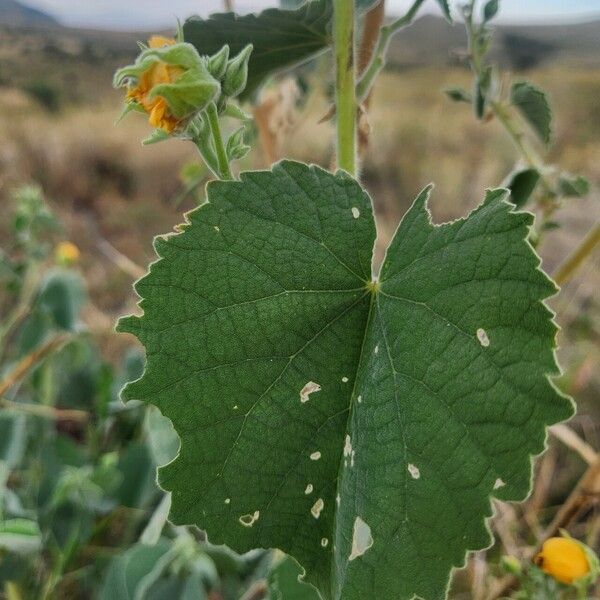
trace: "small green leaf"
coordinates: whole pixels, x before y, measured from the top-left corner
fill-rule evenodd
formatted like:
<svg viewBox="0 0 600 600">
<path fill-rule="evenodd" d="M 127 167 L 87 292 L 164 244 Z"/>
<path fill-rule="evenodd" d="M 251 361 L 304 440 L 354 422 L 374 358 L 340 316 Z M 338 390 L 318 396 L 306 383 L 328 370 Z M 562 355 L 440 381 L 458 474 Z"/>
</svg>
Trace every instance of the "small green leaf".
<svg viewBox="0 0 600 600">
<path fill-rule="evenodd" d="M 113 560 L 107 572 L 106 577 L 98 595 L 99 600 L 138 600 L 140 591 L 145 590 L 149 581 L 154 579 L 154 574 L 162 571 L 162 559 L 168 554 L 172 544 L 164 539 L 153 545 L 139 544 L 131 547 L 124 553 Z"/>
<path fill-rule="evenodd" d="M 170 139 L 170 135 L 165 131 L 161 129 L 155 129 L 147 138 L 142 141 L 142 145 L 146 146 L 151 145 L 165 141 Z"/>
<path fill-rule="evenodd" d="M 22 414 L 18 414 L 2 411 L 0 414 L 0 464 L 4 463 L 9 470 L 14 468 L 21 462 L 25 449 L 27 436 L 26 427 L 26 417 Z"/>
<path fill-rule="evenodd" d="M 123 397 L 153 403 L 169 418 L 182 439 L 178 458 L 159 471 L 159 482 L 172 493 L 172 522 L 200 525 L 214 544 L 227 544 L 240 553 L 255 548 L 278 548 L 295 558 L 306 571 L 306 581 L 319 589 L 324 599 L 443 598 L 452 568 L 462 565 L 467 551 L 487 547 L 491 540 L 485 520 L 492 515 L 490 496 L 509 501 L 523 500 L 531 486 L 531 456 L 543 451 L 547 426 L 570 417 L 573 406 L 547 379 L 558 372 L 553 350 L 557 327 L 543 301 L 557 290 L 539 268 L 539 259 L 527 240 L 533 215 L 514 212 L 503 190 L 489 191 L 484 202 L 466 218 L 438 226 L 431 224 L 426 190 L 402 219 L 376 282 L 370 271 L 376 234 L 370 198 L 350 176 L 284 160 L 270 171 L 243 173 L 240 181 L 209 183 L 207 203 L 188 214 L 189 223 L 182 233 L 156 239 L 159 259 L 136 287 L 143 300 L 143 316 L 122 319 L 119 330 L 135 334 L 147 348 L 147 368 L 142 378 L 124 388 Z"/>
<path fill-rule="evenodd" d="M 518 82 L 512 85 L 511 94 L 511 102 L 522 114 L 542 141 L 546 144 L 550 143 L 551 133 L 551 110 L 545 92 L 528 82 Z"/>
<path fill-rule="evenodd" d="M 564 173 L 559 177 L 558 184 L 560 194 L 567 197 L 576 197 L 581 198 L 588 195 L 590 190 L 590 183 L 586 178 L 580 175 L 572 175 Z"/>
<path fill-rule="evenodd" d="M 316 0 L 307 3 L 296 10 L 285 10 L 270 8 L 257 15 L 253 14 L 238 16 L 233 13 L 215 14 L 206 19 L 195 17 L 188 19 L 183 26 L 184 40 L 193 44 L 201 55 L 212 55 L 219 51 L 226 43 L 230 46 L 230 56 L 236 56 L 250 43 L 254 48 L 249 60 L 248 82 L 241 98 L 247 98 L 272 74 L 303 62 L 321 52 L 328 47 L 330 39 L 329 30 L 332 13 L 332 4 L 326 0 Z"/>
<path fill-rule="evenodd" d="M 499 0 L 489 0 L 484 6 L 483 13 L 483 17 L 485 23 L 493 19 L 497 14 L 499 10 Z"/>
<path fill-rule="evenodd" d="M 48 273 L 43 283 L 36 305 L 36 309 L 42 310 L 45 314 L 50 315 L 55 325 L 61 329 L 73 331 L 77 326 L 80 313 L 86 298 L 85 285 L 81 277 L 75 272 L 61 269 L 57 269 Z"/>
<path fill-rule="evenodd" d="M 448 0 L 436 0 L 437 3 L 442 11 L 443 14 L 448 23 L 452 23 L 452 19 L 450 7 Z"/>
<path fill-rule="evenodd" d="M 140 543 L 148 545 L 157 545 L 165 525 L 167 521 L 171 506 L 171 495 L 166 492 L 150 518 L 140 537 Z"/>
<path fill-rule="evenodd" d="M 541 176 L 538 170 L 534 168 L 527 168 L 518 170 L 509 175 L 508 180 L 504 186 L 510 190 L 510 201 L 520 208 L 525 205 L 533 193 L 539 181 Z"/>
<path fill-rule="evenodd" d="M 225 116 L 246 122 L 252 121 L 253 117 L 249 114 L 245 113 L 237 104 L 232 103 L 228 103 L 225 108 L 223 114 Z"/>
<path fill-rule="evenodd" d="M 471 94 L 462 88 L 454 87 L 456 88 L 448 88 L 443 91 L 447 97 L 456 102 L 472 103 L 472 98 Z"/>
<path fill-rule="evenodd" d="M 491 66 L 487 66 L 483 71 L 480 77 L 477 77 L 475 81 L 475 89 L 474 94 L 475 100 L 473 104 L 476 117 L 479 119 L 483 119 L 488 99 L 487 98 L 491 83 L 493 70 Z"/>
<path fill-rule="evenodd" d="M 30 554 L 36 552 L 41 548 L 42 542 L 42 536 L 38 524 L 34 521 L 26 519 L 9 519 L 0 522 L 0 548 L 12 552 L 19 554 Z"/>
<path fill-rule="evenodd" d="M 546 231 L 553 230 L 557 229 L 561 227 L 560 223 L 559 223 L 555 221 L 547 221 L 542 225 L 542 229 Z"/>
</svg>

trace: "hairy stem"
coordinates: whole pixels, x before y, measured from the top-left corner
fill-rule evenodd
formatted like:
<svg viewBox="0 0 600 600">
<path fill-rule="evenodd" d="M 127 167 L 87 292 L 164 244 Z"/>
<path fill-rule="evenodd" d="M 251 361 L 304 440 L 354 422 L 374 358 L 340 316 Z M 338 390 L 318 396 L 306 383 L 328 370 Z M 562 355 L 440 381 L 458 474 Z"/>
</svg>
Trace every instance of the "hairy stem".
<svg viewBox="0 0 600 600">
<path fill-rule="evenodd" d="M 233 178 L 230 167 L 220 128 L 219 119 L 216 105 L 212 101 L 207 108 L 206 113 L 214 144 L 218 164 L 220 180 L 232 180 Z"/>
<path fill-rule="evenodd" d="M 363 101 L 367 98 L 372 87 L 377 77 L 385 65 L 386 57 L 390 42 L 394 34 L 404 27 L 411 24 L 419 9 L 425 0 L 416 0 L 407 13 L 401 17 L 389 24 L 381 27 L 380 33 L 376 48 L 370 61 L 359 81 L 357 86 L 356 95 L 359 102 Z"/>
<path fill-rule="evenodd" d="M 337 156 L 338 166 L 352 175 L 356 174 L 357 154 L 356 149 L 356 131 L 357 111 L 355 81 L 354 30 L 355 19 L 354 10 L 354 0 L 334 0 L 334 34 L 336 77 L 337 148 Z"/>
<path fill-rule="evenodd" d="M 504 103 L 493 101 L 490 105 L 492 111 L 502 125 L 521 155 L 523 159 L 528 166 L 537 170 L 540 174 L 540 181 L 547 193 L 554 195 L 552 183 L 548 179 L 545 173 L 545 165 L 543 160 L 531 145 L 528 144 L 522 131 L 511 115 L 510 108 Z"/>
<path fill-rule="evenodd" d="M 600 224 L 597 223 L 588 233 L 571 255 L 561 264 L 553 275 L 555 282 L 559 285 L 563 285 L 568 282 L 587 257 L 591 255 L 600 242 Z"/>
<path fill-rule="evenodd" d="M 385 0 L 380 0 L 380 2 L 370 9 L 365 17 L 358 57 L 358 72 L 360 78 L 370 64 L 374 54 L 375 49 L 385 17 Z M 368 147 L 370 134 L 370 125 L 368 121 L 368 112 L 372 96 L 373 86 L 362 102 L 361 111 L 358 122 L 358 151 L 359 159 L 362 159 Z"/>
</svg>

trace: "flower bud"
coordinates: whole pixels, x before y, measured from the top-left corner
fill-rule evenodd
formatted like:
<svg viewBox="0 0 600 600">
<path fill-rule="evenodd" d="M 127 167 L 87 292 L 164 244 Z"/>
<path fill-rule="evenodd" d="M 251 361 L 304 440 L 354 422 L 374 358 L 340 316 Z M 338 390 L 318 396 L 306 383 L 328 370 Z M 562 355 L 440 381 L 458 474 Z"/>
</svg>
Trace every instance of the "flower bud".
<svg viewBox="0 0 600 600">
<path fill-rule="evenodd" d="M 225 74 L 222 83 L 223 94 L 230 98 L 237 97 L 246 87 L 248 76 L 248 62 L 253 48 L 252 44 L 248 44 L 239 54 L 228 62 Z"/>
<path fill-rule="evenodd" d="M 115 75 L 114 83 L 116 87 L 128 87 L 126 112 L 135 109 L 145 111 L 149 116 L 149 121 L 152 126 L 169 134 L 176 130 L 183 130 L 194 115 L 205 108 L 220 92 L 220 84 L 210 73 L 207 64 L 207 59 L 201 57 L 191 44 L 177 43 L 172 40 L 156 36 L 150 39 L 150 46 L 142 51 L 134 64 L 121 69 Z"/>
<path fill-rule="evenodd" d="M 545 541 L 540 552 L 535 558 L 535 564 L 545 573 L 560 582 L 568 585 L 572 584 L 578 580 L 586 577 L 590 574 L 591 568 L 587 553 L 582 544 L 575 540 L 567 537 L 554 537 Z"/>
<path fill-rule="evenodd" d="M 503 556 L 500 563 L 504 571 L 515 576 L 519 576 L 522 572 L 521 564 L 517 558 L 511 555 L 506 555 L 508 556 Z"/>
<path fill-rule="evenodd" d="M 223 79 L 227 68 L 230 48 L 226 44 L 221 50 L 208 59 L 208 69 L 214 78 L 220 81 Z"/>
</svg>

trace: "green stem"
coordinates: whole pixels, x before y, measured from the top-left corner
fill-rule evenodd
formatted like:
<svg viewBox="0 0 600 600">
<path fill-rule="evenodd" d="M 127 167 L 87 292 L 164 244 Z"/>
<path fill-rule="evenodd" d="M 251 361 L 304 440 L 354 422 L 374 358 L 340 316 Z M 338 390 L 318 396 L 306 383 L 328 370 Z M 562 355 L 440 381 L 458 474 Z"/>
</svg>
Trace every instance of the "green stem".
<svg viewBox="0 0 600 600">
<path fill-rule="evenodd" d="M 209 125 L 212 135 L 215 148 L 219 171 L 219 177 L 223 180 L 232 180 L 233 178 L 230 167 L 220 128 L 219 119 L 217 108 L 214 102 L 211 102 L 206 109 L 206 113 Z"/>
<path fill-rule="evenodd" d="M 600 242 L 600 224 L 596 224 L 588 233 L 577 248 L 573 252 L 557 269 L 553 276 L 555 282 L 559 285 L 563 285 L 570 280 L 574 273 L 578 269 L 588 256 L 590 256 Z"/>
<path fill-rule="evenodd" d="M 354 29 L 355 20 L 354 11 L 354 0 L 334 0 L 334 34 L 336 77 L 337 148 L 337 159 L 339 168 L 346 170 L 350 175 L 355 175 L 357 166 L 356 137 L 357 106 L 356 101 L 355 74 Z"/>
<path fill-rule="evenodd" d="M 540 173 L 541 183 L 548 197 L 551 198 L 555 195 L 552 183 L 547 177 L 545 163 L 533 147 L 528 143 L 520 126 L 514 119 L 509 105 L 497 99 L 489 99 L 489 107 L 509 136 L 525 162 L 529 167 L 534 168 Z M 482 79 L 485 67 L 485 56 L 482 52 L 482 46 L 479 42 L 480 30 L 473 20 L 476 4 L 475 0 L 472 0 L 463 13 L 467 32 L 469 52 L 472 69 L 478 79 Z"/>
<path fill-rule="evenodd" d="M 381 27 L 378 42 L 370 62 L 366 68 L 356 87 L 356 95 L 359 103 L 364 101 L 368 96 L 375 81 L 385 65 L 387 53 L 391 39 L 396 32 L 405 27 L 411 24 L 419 9 L 425 0 L 416 0 L 412 6 L 406 14 L 389 24 Z"/>
</svg>

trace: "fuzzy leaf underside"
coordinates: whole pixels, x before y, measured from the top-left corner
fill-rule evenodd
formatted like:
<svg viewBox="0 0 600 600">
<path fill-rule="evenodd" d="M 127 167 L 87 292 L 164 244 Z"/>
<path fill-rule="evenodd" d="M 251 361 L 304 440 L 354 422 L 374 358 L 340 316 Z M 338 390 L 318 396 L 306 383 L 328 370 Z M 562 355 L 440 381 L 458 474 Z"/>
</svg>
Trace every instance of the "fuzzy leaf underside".
<svg viewBox="0 0 600 600">
<path fill-rule="evenodd" d="M 190 213 L 181 233 L 155 240 L 159 259 L 136 285 L 144 315 L 121 320 L 120 329 L 135 334 L 147 348 L 147 368 L 142 378 L 126 386 L 124 397 L 153 403 L 172 421 L 182 441 L 179 457 L 160 471 L 160 485 L 173 493 L 172 519 L 177 523 L 194 523 L 206 530 L 211 541 L 243 552 L 258 547 L 283 549 L 300 563 L 324 599 L 400 598 L 443 599 L 452 568 L 463 564 L 466 551 L 486 547 L 491 539 L 484 520 L 491 514 L 490 495 L 510 501 L 524 498 L 530 489 L 531 457 L 544 449 L 545 426 L 569 418 L 572 408 L 547 379 L 558 372 L 553 351 L 556 328 L 542 300 L 556 292 L 526 239 L 532 216 L 514 212 L 501 191 L 489 192 L 483 204 L 465 219 L 438 226 L 431 224 L 424 191 L 405 216 L 388 251 L 377 287 L 371 284 L 371 261 L 375 230 L 369 197 L 350 176 L 286 161 L 267 171 L 242 174 L 240 182 L 213 182 L 207 187 L 208 202 Z"/>
<path fill-rule="evenodd" d="M 230 55 L 235 56 L 248 44 L 253 44 L 254 48 L 249 60 L 248 81 L 242 97 L 247 98 L 271 75 L 278 71 L 297 65 L 321 52 L 328 47 L 330 40 L 329 32 L 332 13 L 332 4 L 326 0 L 317 0 L 305 4 L 296 10 L 283 10 L 276 8 L 269 8 L 258 14 L 239 16 L 233 13 L 214 14 L 208 18 L 192 17 L 183 24 L 184 39 L 196 47 L 200 55 L 211 55 L 217 52 L 227 43 L 230 47 Z"/>
</svg>

